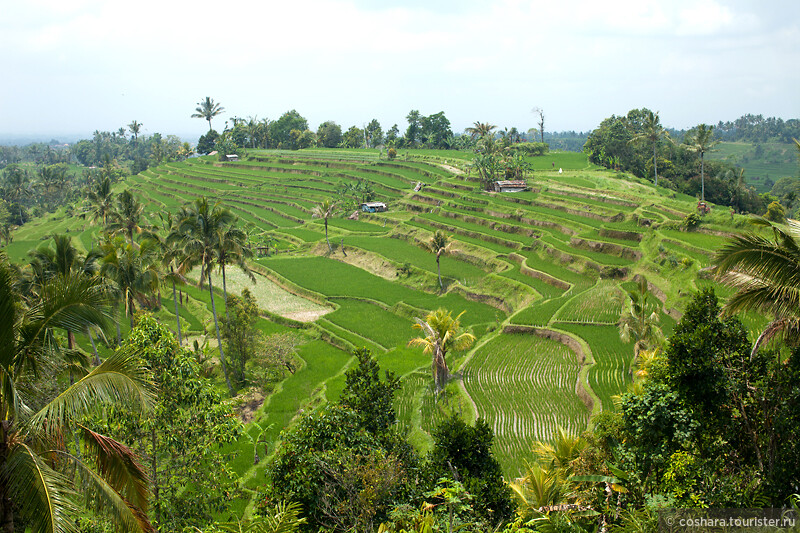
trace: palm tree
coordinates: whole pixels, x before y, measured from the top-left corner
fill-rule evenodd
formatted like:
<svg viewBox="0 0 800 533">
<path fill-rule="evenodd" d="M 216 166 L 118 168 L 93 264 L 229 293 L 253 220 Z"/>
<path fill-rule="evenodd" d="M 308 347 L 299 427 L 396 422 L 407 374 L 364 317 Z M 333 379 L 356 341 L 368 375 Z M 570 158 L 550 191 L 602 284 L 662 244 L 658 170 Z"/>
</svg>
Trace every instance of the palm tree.
<svg viewBox="0 0 800 533">
<path fill-rule="evenodd" d="M 731 205 L 736 207 L 737 212 L 741 212 L 742 208 L 742 195 L 746 190 L 745 169 L 740 167 L 728 171 L 724 174 L 727 177 L 730 194 Z"/>
<path fill-rule="evenodd" d="M 665 128 L 661 125 L 658 112 L 654 113 L 650 110 L 646 110 L 642 130 L 637 133 L 631 138 L 630 142 L 646 142 L 652 144 L 653 150 L 653 159 L 655 180 L 654 181 L 655 186 L 658 186 L 657 159 L 657 148 L 659 141 L 663 138 L 670 139 L 669 134 Z"/>
<path fill-rule="evenodd" d="M 134 120 L 127 126 L 129 130 L 134 137 L 134 141 L 138 140 L 138 135 L 140 131 L 143 124 L 139 123 L 135 120 Z"/>
<path fill-rule="evenodd" d="M 96 306 L 96 290 L 84 275 L 58 276 L 45 285 L 39 302 L 27 307 L 14 288 L 14 279 L 6 256 L 0 252 L 0 414 L 0 472 L 0 527 L 5 532 L 14 532 L 17 510 L 33 531 L 51 533 L 74 530 L 80 504 L 75 497 L 85 496 L 87 505 L 108 513 L 121 531 L 154 531 L 147 518 L 148 481 L 144 470 L 131 450 L 110 438 L 90 430 L 77 422 L 98 405 L 112 403 L 124 409 L 148 408 L 153 400 L 147 375 L 140 364 L 138 354 L 118 352 L 32 415 L 19 384 L 24 380 L 38 377 L 43 361 L 57 355 L 57 344 L 53 342 L 52 329 L 83 329 L 105 325 L 108 318 L 107 307 Z M 68 446 L 70 433 L 83 441 L 80 457 L 73 454 Z"/>
<path fill-rule="evenodd" d="M 472 138 L 482 138 L 490 134 L 498 126 L 487 123 L 481 123 L 476 121 L 473 126 L 465 128 L 465 131 L 470 134 Z"/>
<path fill-rule="evenodd" d="M 222 274 L 224 300 L 226 304 L 226 318 L 227 316 L 227 306 L 226 265 L 233 265 L 237 266 L 255 283 L 256 279 L 245 260 L 252 257 L 253 253 L 247 242 L 247 234 L 236 227 L 238 219 L 234 219 L 230 226 L 221 234 L 220 241 L 216 249 L 216 261 Z"/>
<path fill-rule="evenodd" d="M 328 220 L 333 214 L 336 203 L 327 198 L 320 204 L 313 207 L 312 216 L 323 219 L 325 230 L 326 241 L 330 252 L 333 252 L 328 237 Z"/>
<path fill-rule="evenodd" d="M 623 309 L 618 324 L 620 337 L 623 342 L 634 341 L 634 357 L 637 358 L 642 349 L 652 349 L 662 342 L 663 334 L 658 326 L 661 304 L 649 290 L 646 278 L 640 275 L 638 283 L 636 288 L 627 292 L 629 300 L 629 305 Z"/>
<path fill-rule="evenodd" d="M 446 355 L 449 350 L 461 351 L 470 348 L 475 340 L 475 336 L 470 333 L 461 331 L 460 318 L 464 312 L 453 318 L 451 312 L 440 308 L 426 316 L 424 321 L 419 318 L 415 318 L 416 323 L 411 327 L 421 330 L 426 337 L 418 337 L 410 340 L 407 346 L 422 347 L 424 353 L 432 355 L 432 370 L 435 386 L 436 393 L 441 391 L 449 376 L 449 370 L 446 360 Z"/>
<path fill-rule="evenodd" d="M 207 120 L 209 124 L 209 131 L 212 131 L 211 120 L 224 112 L 224 108 L 219 103 L 215 103 L 213 99 L 207 96 L 203 101 L 197 103 L 196 113 L 191 115 L 192 118 L 201 118 Z"/>
<path fill-rule="evenodd" d="M 177 220 L 173 218 L 171 213 L 159 213 L 158 215 L 161 221 L 160 233 L 152 229 L 147 231 L 145 238 L 154 241 L 160 249 L 161 261 L 162 266 L 169 268 L 169 273 L 164 273 L 163 280 L 171 283 L 175 317 L 177 325 L 177 330 L 179 345 L 182 345 L 182 334 L 177 295 L 176 284 L 185 284 L 186 278 L 175 268 L 178 268 L 181 255 L 181 250 L 179 246 L 179 239 L 171 236 L 177 232 Z"/>
<path fill-rule="evenodd" d="M 714 139 L 713 126 L 708 126 L 705 124 L 700 124 L 688 138 L 687 142 L 692 150 L 700 154 L 701 164 L 701 201 L 705 202 L 704 191 L 704 154 L 712 151 L 713 147 L 717 145 L 719 141 Z"/>
<path fill-rule="evenodd" d="M 31 278 L 28 284 L 28 288 L 32 298 L 37 299 L 41 298 L 41 292 L 51 280 L 59 276 L 67 278 L 73 275 L 82 275 L 92 280 L 93 284 L 101 285 L 102 280 L 95 277 L 98 271 L 97 262 L 101 255 L 98 251 L 89 252 L 86 256 L 82 256 L 72 244 L 71 236 L 57 234 L 53 236 L 54 248 L 47 246 L 36 249 L 29 254 L 32 258 L 30 262 Z M 67 329 L 67 341 L 69 350 L 73 350 L 75 346 L 74 330 Z M 97 362 L 98 356 L 95 349 L 95 358 Z"/>
<path fill-rule="evenodd" d="M 231 397 L 235 395 L 228 373 L 215 305 L 212 277 L 212 272 L 218 257 L 217 251 L 225 233 L 235 221 L 235 217 L 229 210 L 217 203 L 210 207 L 207 198 L 201 197 L 188 207 L 182 210 L 176 222 L 176 231 L 170 235 L 169 240 L 173 241 L 181 250 L 181 255 L 179 273 L 184 274 L 196 266 L 200 266 L 199 286 L 202 288 L 205 281 L 208 281 L 209 293 L 211 298 L 212 310 L 220 355 L 220 360 Z"/>
<path fill-rule="evenodd" d="M 136 302 L 149 303 L 149 295 L 154 294 L 159 288 L 161 277 L 157 264 L 157 243 L 148 239 L 143 241 L 141 246 L 136 247 L 131 244 L 126 244 L 120 237 L 114 240 L 108 239 L 101 247 L 103 255 L 100 275 L 109 280 L 114 286 L 119 297 L 123 301 L 125 313 L 129 318 L 131 328 L 134 327 L 133 317 L 136 311 Z"/>
<path fill-rule="evenodd" d="M 103 226 L 106 225 L 109 217 L 113 211 L 113 204 L 114 196 L 112 190 L 111 181 L 109 177 L 105 177 L 104 179 L 96 184 L 94 188 L 90 189 L 87 197 L 91 206 L 91 221 L 95 222 L 101 219 Z"/>
<path fill-rule="evenodd" d="M 727 314 L 734 314 L 741 311 L 753 310 L 773 318 L 755 342 L 751 356 L 755 354 L 760 346 L 777 336 L 790 340 L 796 340 L 800 334 L 800 240 L 800 223 L 790 219 L 786 225 L 775 224 L 761 217 L 754 217 L 750 220 L 755 226 L 772 229 L 772 239 L 752 232 L 734 237 L 716 253 L 713 260 L 715 273 L 718 280 L 738 290 L 725 304 L 723 310 Z"/>
<path fill-rule="evenodd" d="M 117 196 L 117 205 L 115 210 L 110 215 L 111 221 L 107 226 L 108 231 L 113 235 L 119 233 L 124 233 L 129 239 L 131 245 L 135 246 L 133 235 L 141 233 L 142 229 L 141 223 L 143 210 L 144 208 L 140 201 L 132 194 L 128 188 Z"/>
<path fill-rule="evenodd" d="M 450 253 L 452 243 L 450 240 L 450 236 L 440 230 L 437 230 L 429 241 L 423 243 L 424 248 L 430 252 L 435 254 L 437 266 L 438 280 L 440 286 L 440 290 L 443 290 L 443 284 L 441 276 L 440 260 L 441 256 Z"/>
</svg>

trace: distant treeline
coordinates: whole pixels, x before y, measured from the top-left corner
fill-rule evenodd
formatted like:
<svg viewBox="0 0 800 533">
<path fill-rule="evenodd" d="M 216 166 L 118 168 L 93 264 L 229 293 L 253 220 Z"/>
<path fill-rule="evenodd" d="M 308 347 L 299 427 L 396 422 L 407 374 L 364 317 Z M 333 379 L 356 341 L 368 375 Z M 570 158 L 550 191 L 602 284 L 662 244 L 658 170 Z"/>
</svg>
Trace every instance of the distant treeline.
<svg viewBox="0 0 800 533">
<path fill-rule="evenodd" d="M 770 142 L 791 143 L 793 139 L 800 139 L 800 119 L 792 119 L 784 120 L 780 118 L 758 115 L 746 114 L 733 121 L 720 121 L 714 127 L 715 136 L 721 141 L 733 142 L 766 143 Z M 671 135 L 682 137 L 688 130 L 670 130 Z"/>
<path fill-rule="evenodd" d="M 706 140 L 707 146 L 702 150 L 698 147 L 697 132 L 700 127 L 681 133 L 668 134 L 668 130 L 660 125 L 658 114 L 644 108 L 631 110 L 625 115 L 606 118 L 589 136 L 584 149 L 592 162 L 610 169 L 628 172 L 638 177 L 653 180 L 657 174 L 657 184 L 691 196 L 703 197 L 708 201 L 718 204 L 730 206 L 741 212 L 762 214 L 771 198 L 759 196 L 752 187 L 747 186 L 742 170 L 722 161 L 711 161 L 702 157 L 704 151 L 708 151 L 715 140 L 716 128 L 710 129 L 710 138 Z M 708 131 L 708 125 L 701 125 Z"/>
</svg>

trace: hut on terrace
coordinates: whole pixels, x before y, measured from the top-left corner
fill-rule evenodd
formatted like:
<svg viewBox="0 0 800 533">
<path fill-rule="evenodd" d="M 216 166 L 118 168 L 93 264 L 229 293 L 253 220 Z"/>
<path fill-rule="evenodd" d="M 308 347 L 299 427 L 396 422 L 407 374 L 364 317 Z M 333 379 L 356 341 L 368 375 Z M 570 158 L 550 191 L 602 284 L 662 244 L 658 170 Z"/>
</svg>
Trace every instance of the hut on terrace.
<svg viewBox="0 0 800 533">
<path fill-rule="evenodd" d="M 528 189 L 527 182 L 524 180 L 502 180 L 495 182 L 494 187 L 495 192 L 520 192 Z"/>
</svg>

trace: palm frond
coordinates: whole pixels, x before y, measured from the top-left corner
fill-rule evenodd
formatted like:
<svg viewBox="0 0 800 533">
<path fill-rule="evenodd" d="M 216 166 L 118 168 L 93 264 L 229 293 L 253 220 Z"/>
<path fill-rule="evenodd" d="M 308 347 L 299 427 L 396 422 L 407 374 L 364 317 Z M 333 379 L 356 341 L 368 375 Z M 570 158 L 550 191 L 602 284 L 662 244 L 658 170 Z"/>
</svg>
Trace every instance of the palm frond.
<svg viewBox="0 0 800 533">
<path fill-rule="evenodd" d="M 8 459 L 1 473 L 7 487 L 9 497 L 19 507 L 21 515 L 27 519 L 32 530 L 37 533 L 71 533 L 77 531 L 74 518 L 79 513 L 74 498 L 75 494 L 69 479 L 62 474 L 50 468 L 40 456 L 24 443 L 15 443 Z"/>
<path fill-rule="evenodd" d="M 267 527 L 263 533 L 294 533 L 299 530 L 300 526 L 306 523 L 306 518 L 299 518 L 301 507 L 299 503 L 295 502 L 288 503 L 282 502 L 277 505 L 274 515 L 266 516 Z"/>
<path fill-rule="evenodd" d="M 27 421 L 27 427 L 33 430 L 53 430 L 72 421 L 96 407 L 98 403 L 110 403 L 121 404 L 133 410 L 145 410 L 150 408 L 154 396 L 149 374 L 137 354 L 130 349 L 120 349 L 94 369 L 86 376 L 61 393 Z"/>
<path fill-rule="evenodd" d="M 117 529 L 123 533 L 152 533 L 156 531 L 150 522 L 145 511 L 125 499 L 103 475 L 96 472 L 85 463 L 76 457 L 61 451 L 50 451 L 49 454 L 68 464 L 74 472 L 82 494 L 86 497 L 88 506 L 97 511 L 105 513 L 111 518 Z"/>
<path fill-rule="evenodd" d="M 146 513 L 148 505 L 149 489 L 149 480 L 144 468 L 140 463 L 137 454 L 132 450 L 118 441 L 95 432 L 83 426 L 78 426 L 81 431 L 87 455 L 94 458 L 98 472 L 116 492 L 125 495 L 126 499 L 137 508 Z"/>
<path fill-rule="evenodd" d="M 14 286 L 14 275 L 7 263 L 7 257 L 4 252 L 0 252 L 0 367 L 11 368 L 17 356 L 16 349 L 16 329 L 18 325 L 18 298 Z"/>
</svg>

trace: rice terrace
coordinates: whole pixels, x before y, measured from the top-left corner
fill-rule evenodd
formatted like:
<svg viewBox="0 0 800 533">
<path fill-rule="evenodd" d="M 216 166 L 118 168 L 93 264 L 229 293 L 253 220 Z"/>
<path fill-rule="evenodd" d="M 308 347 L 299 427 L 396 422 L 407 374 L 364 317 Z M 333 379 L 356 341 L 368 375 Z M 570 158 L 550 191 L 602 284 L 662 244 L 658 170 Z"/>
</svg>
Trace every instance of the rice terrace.
<svg viewBox="0 0 800 533">
<path fill-rule="evenodd" d="M 405 149 L 391 162 L 382 150 L 314 148 L 292 151 L 250 149 L 236 161 L 220 161 L 212 155 L 151 167 L 116 186 L 137 191 L 148 223 L 158 224 L 158 213 L 172 211 L 202 195 L 223 202 L 245 225 L 251 243 L 259 252 L 251 264 L 256 283 L 230 268 L 226 289 L 236 294 L 246 287 L 254 293 L 264 317 L 259 327 L 264 332 L 305 332 L 298 353 L 304 365 L 254 409 L 254 420 L 270 430 L 271 439 L 300 412 L 338 395 L 354 348 L 367 347 L 375 353 L 382 368 L 402 376 L 404 385 L 397 398 L 401 426 L 420 450 L 431 444 L 429 429 L 446 413 L 457 412 L 470 421 L 482 416 L 495 432 L 495 452 L 508 479 L 522 475 L 534 441 L 550 439 L 557 427 L 581 433 L 593 413 L 614 408 L 613 396 L 625 392 L 632 380 L 633 344 L 621 342 L 617 325 L 628 291 L 643 274 L 662 303 L 659 321 L 667 334 L 714 251 L 731 231 L 730 215 L 721 209 L 708 214 L 700 232 L 681 231 L 682 220 L 696 209 L 696 198 L 654 188 L 652 184 L 590 163 L 586 154 L 555 152 L 531 158 L 526 191 L 511 193 L 482 191 L 471 165 L 472 152 Z M 437 396 L 430 378 L 430 356 L 406 344 L 415 336 L 414 319 L 438 308 L 448 309 L 477 340 L 468 351 L 450 353 L 448 363 L 454 376 Z M 80 218 L 65 216 L 63 209 L 50 217 L 28 223 L 16 232 L 6 251 L 19 260 L 54 232 L 67 232 L 83 250 L 91 250 L 98 229 Z M 181 323 L 185 337 L 214 341 L 208 294 L 190 284 L 179 287 Z M 373 199 L 387 205 L 386 212 L 365 212 L 346 195 L 360 186 L 370 188 Z M 452 237 L 440 261 L 424 246 L 438 230 Z M 315 206 L 332 197 L 344 198 L 325 221 L 313 215 Z M 170 316 L 172 292 L 165 290 L 161 315 Z M 79 344 L 88 346 L 88 337 L 77 335 Z"/>
</svg>

